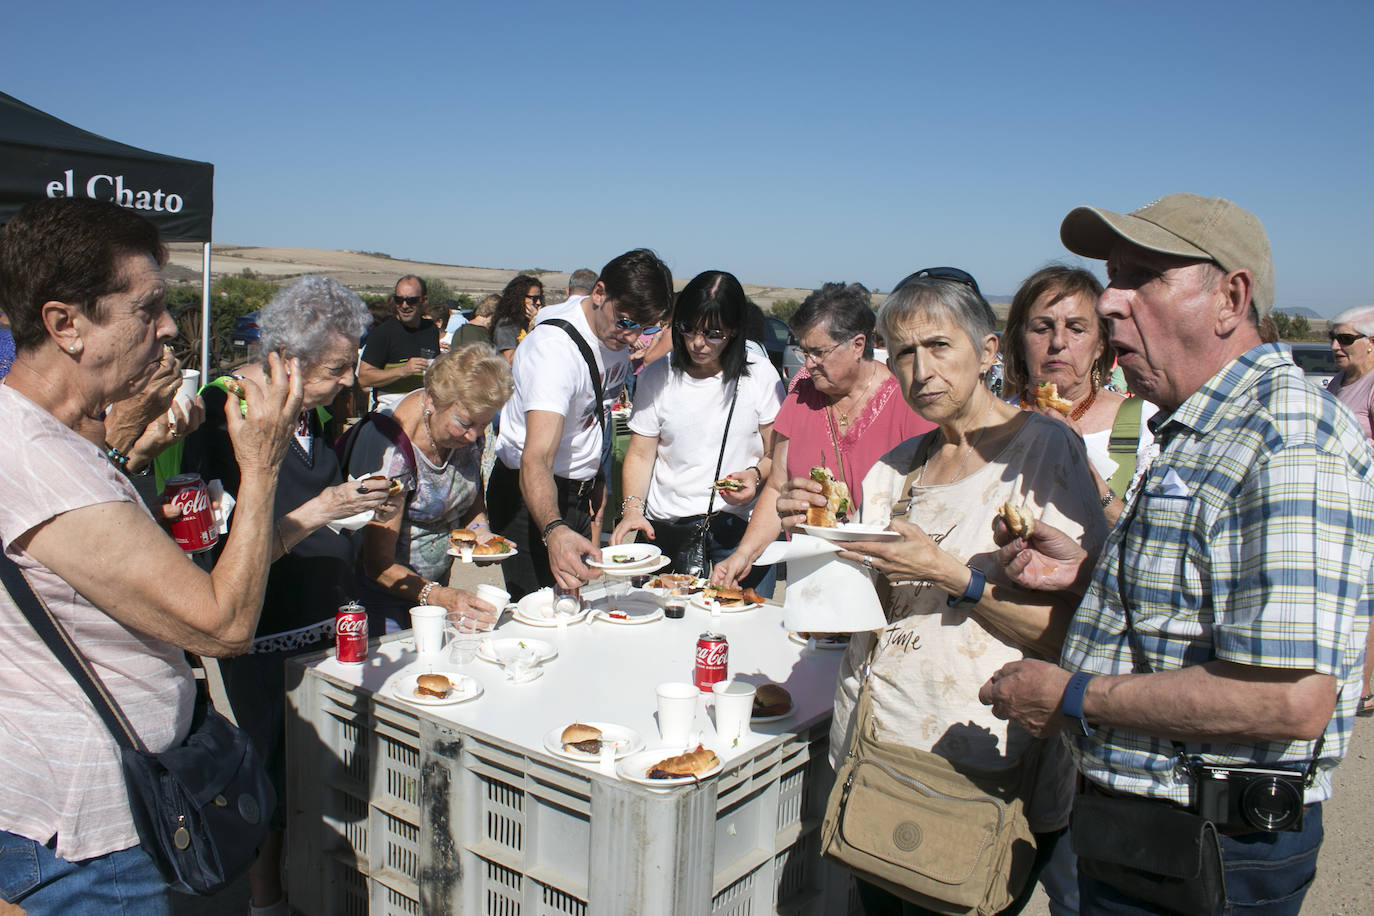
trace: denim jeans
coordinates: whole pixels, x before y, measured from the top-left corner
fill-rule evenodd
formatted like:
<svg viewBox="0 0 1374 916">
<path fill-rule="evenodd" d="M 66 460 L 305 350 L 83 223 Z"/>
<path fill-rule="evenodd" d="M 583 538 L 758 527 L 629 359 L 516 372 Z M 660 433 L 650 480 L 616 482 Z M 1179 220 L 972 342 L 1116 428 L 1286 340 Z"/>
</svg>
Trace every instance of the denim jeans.
<svg viewBox="0 0 1374 916">
<path fill-rule="evenodd" d="M 1322 806 L 1316 803 L 1305 811 L 1302 831 L 1272 833 L 1262 832 L 1220 837 L 1227 898 L 1224 916 L 1298 916 L 1305 895 L 1315 876 L 1316 861 L 1323 837 Z M 1130 916 L 1161 913 L 1165 911 L 1126 897 L 1114 888 L 1093 879 L 1079 870 L 1079 911 L 1082 916 Z"/>
<path fill-rule="evenodd" d="M 150 858 L 139 846 L 78 862 L 61 859 L 47 846 L 13 833 L 0 831 L 0 897 L 23 908 L 31 916 L 172 916 L 171 892 Z"/>
</svg>

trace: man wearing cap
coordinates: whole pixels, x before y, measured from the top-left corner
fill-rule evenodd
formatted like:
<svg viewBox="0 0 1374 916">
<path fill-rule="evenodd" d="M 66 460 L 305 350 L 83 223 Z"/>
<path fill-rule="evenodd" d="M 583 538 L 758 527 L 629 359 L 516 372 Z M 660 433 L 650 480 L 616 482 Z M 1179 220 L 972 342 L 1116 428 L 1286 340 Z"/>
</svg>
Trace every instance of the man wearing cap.
<svg viewBox="0 0 1374 916">
<path fill-rule="evenodd" d="M 1261 343 L 1257 324 L 1273 305 L 1274 281 L 1267 234 L 1253 214 L 1223 199 L 1176 193 L 1126 215 L 1082 206 L 1064 218 L 1060 237 L 1071 252 L 1106 261 L 1109 284 L 1097 305 L 1131 389 L 1161 408 L 1150 424 L 1160 449 L 1104 547 L 1065 640 L 1060 666 L 1030 660 L 1004 666 L 982 687 L 982 700 L 1039 735 L 1063 729 L 1085 781 L 1072 821 L 1082 913 L 1220 912 L 1219 906 L 1264 903 L 1263 913 L 1297 913 L 1312 877 L 1322 836 L 1322 803 L 1331 793 L 1331 772 L 1346 752 L 1360 689 L 1359 661 L 1370 619 L 1371 571 L 1374 566 L 1374 461 L 1356 422 L 1327 392 L 1307 383 L 1284 347 Z M 1044 587 L 1066 587 L 1089 558 L 1072 558 L 1053 528 L 1038 526 L 1028 541 L 1010 539 L 999 555 L 1012 579 Z"/>
</svg>

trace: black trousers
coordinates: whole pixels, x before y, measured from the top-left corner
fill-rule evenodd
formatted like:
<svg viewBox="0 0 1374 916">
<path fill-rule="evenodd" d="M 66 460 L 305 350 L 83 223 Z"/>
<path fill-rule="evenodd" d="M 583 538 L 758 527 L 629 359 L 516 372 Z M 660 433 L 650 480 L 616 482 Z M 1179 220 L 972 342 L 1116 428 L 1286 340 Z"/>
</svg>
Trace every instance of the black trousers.
<svg viewBox="0 0 1374 916">
<path fill-rule="evenodd" d="M 556 584 L 550 567 L 548 554 L 541 536 L 542 532 L 534 523 L 523 500 L 519 482 L 519 470 L 507 468 L 498 458 L 492 469 L 486 496 L 487 511 L 493 531 L 515 543 L 519 552 L 501 564 L 506 589 L 514 602 L 530 593 Z M 584 536 L 590 536 L 591 526 L 593 481 L 575 481 L 555 476 L 559 512 L 568 526 Z"/>
</svg>

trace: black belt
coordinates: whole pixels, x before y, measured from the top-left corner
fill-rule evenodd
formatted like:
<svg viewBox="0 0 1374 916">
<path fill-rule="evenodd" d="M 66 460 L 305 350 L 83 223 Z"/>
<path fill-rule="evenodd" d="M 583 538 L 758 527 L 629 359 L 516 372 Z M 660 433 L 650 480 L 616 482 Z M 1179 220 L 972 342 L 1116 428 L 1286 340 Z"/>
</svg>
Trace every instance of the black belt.
<svg viewBox="0 0 1374 916">
<path fill-rule="evenodd" d="M 566 496 L 578 501 L 589 499 L 598 477 L 580 481 L 554 475 L 554 480 L 557 492 L 562 496 Z"/>
</svg>

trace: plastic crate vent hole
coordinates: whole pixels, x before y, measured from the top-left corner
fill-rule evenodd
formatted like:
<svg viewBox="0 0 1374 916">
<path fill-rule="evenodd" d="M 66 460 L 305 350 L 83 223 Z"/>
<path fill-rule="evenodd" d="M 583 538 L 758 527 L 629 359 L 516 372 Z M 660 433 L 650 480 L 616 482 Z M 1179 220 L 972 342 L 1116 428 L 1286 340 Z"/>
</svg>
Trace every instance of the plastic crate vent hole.
<svg viewBox="0 0 1374 916">
<path fill-rule="evenodd" d="M 756 871 L 748 874 L 723 890 L 713 898 L 711 912 L 712 916 L 750 916 L 753 912 L 753 888 L 757 875 Z"/>
<path fill-rule="evenodd" d="M 521 896 L 523 876 L 496 863 L 485 860 L 485 870 L 483 894 L 485 905 L 483 912 L 486 916 L 521 916 Z"/>
<path fill-rule="evenodd" d="M 385 891 L 384 898 L 385 909 L 383 916 L 419 916 L 420 909 L 419 902 L 392 888 L 383 886 Z"/>
<path fill-rule="evenodd" d="M 814 832 L 805 836 L 795 844 L 774 857 L 775 893 L 775 909 L 783 906 L 814 888 L 807 865 L 814 866 L 819 856 L 818 834 Z"/>
<path fill-rule="evenodd" d="M 326 898 L 333 898 L 322 901 L 323 911 L 340 916 L 369 916 L 368 880 L 365 876 L 348 865 L 340 862 L 332 862 L 331 869 L 335 881 L 326 882 Z"/>
<path fill-rule="evenodd" d="M 585 916 L 587 905 L 585 901 L 564 892 L 548 886 L 542 886 L 541 904 L 538 916 Z"/>
<path fill-rule="evenodd" d="M 360 730 L 356 720 L 340 718 L 336 716 L 335 720 L 337 724 L 339 736 L 339 752 L 344 771 L 348 776 L 361 782 L 365 782 L 367 775 L 366 751 L 359 745 Z"/>
<path fill-rule="evenodd" d="M 328 816 L 324 819 L 345 842 L 352 854 L 365 856 L 367 848 L 368 814 L 368 803 L 345 792 L 332 788 L 330 792 L 332 816 Z"/>
<path fill-rule="evenodd" d="M 804 810 L 805 786 L 807 774 L 806 768 L 802 767 L 784 775 L 780 780 L 779 789 L 778 814 L 776 828 L 780 831 L 796 824 L 801 820 Z"/>
<path fill-rule="evenodd" d="M 515 852 L 523 852 L 524 792 L 506 784 L 490 779 L 483 779 L 486 784 L 485 803 L 485 820 L 486 838 Z"/>
<path fill-rule="evenodd" d="M 381 735 L 380 742 L 386 767 L 386 791 L 391 797 L 415 806 L 419 806 L 420 796 L 420 785 L 418 775 L 419 754 L 418 749 Z"/>
<path fill-rule="evenodd" d="M 385 868 L 414 880 L 418 879 L 418 850 L 419 828 L 400 819 L 386 815 L 387 832 L 385 855 Z"/>
</svg>

